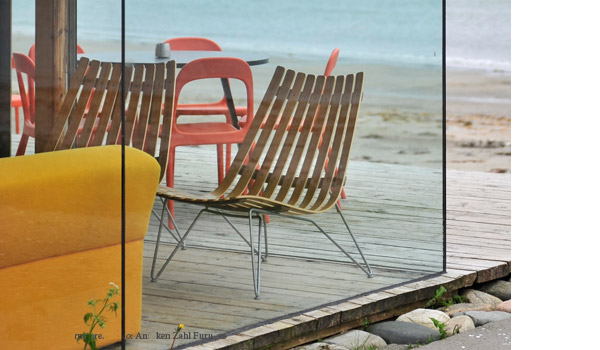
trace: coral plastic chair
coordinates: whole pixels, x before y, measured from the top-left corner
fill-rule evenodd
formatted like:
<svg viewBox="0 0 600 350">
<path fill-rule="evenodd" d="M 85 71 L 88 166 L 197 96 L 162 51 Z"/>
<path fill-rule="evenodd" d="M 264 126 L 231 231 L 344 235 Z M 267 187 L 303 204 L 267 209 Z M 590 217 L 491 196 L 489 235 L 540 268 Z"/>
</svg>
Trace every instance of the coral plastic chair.
<svg viewBox="0 0 600 350">
<path fill-rule="evenodd" d="M 202 58 L 188 63 L 181 69 L 177 77 L 175 92 L 175 105 L 177 111 L 180 94 L 185 85 L 193 81 L 205 79 L 233 79 L 241 81 L 244 85 L 246 90 L 246 99 L 247 123 L 238 130 L 230 122 L 210 122 L 176 123 L 173 128 L 170 148 L 169 163 L 167 170 L 167 187 L 174 187 L 174 176 L 175 154 L 176 147 L 192 145 L 209 145 L 213 144 L 217 146 L 217 156 L 218 178 L 219 184 L 223 179 L 226 168 L 230 165 L 223 162 L 223 145 L 238 144 L 242 142 L 253 118 L 253 82 L 251 69 L 246 62 L 238 58 L 222 57 Z M 173 213 L 172 201 L 168 210 Z"/>
<path fill-rule="evenodd" d="M 33 44 L 30 48 L 29 53 L 28 51 L 28 55 L 35 63 L 35 44 Z M 77 45 L 77 54 L 80 54 L 85 53 L 85 52 L 81 46 L 79 45 Z"/>
<path fill-rule="evenodd" d="M 231 124 L 228 108 L 225 97 L 224 95 L 223 97 L 219 102 L 209 103 L 178 104 L 176 111 L 176 118 L 181 115 L 225 115 Z M 202 51 L 222 51 L 221 47 L 215 42 L 207 38 L 195 37 L 183 37 L 179 38 L 174 38 L 164 41 L 169 44 L 172 51 L 183 51 L 187 50 Z M 236 107 L 236 114 L 238 117 L 247 115 L 247 111 L 245 106 Z"/>
<path fill-rule="evenodd" d="M 28 56 L 18 53 L 14 53 L 13 66 L 17 72 L 17 78 L 20 94 L 11 96 L 11 105 L 15 108 L 16 128 L 17 135 L 19 132 L 19 118 L 17 105 L 23 108 L 24 121 L 23 132 L 16 154 L 18 156 L 23 155 L 26 149 L 29 137 L 35 137 L 35 111 L 34 107 L 35 99 L 35 94 L 34 90 L 35 82 L 35 44 L 33 44 L 29 51 Z M 27 75 L 28 87 L 26 90 L 23 78 L 23 74 Z M 77 44 L 77 54 L 84 53 L 83 48 Z M 17 69 L 17 59 L 19 67 Z"/>
<path fill-rule="evenodd" d="M 24 54 L 14 53 L 13 56 L 13 60 L 15 67 L 20 95 L 21 103 L 23 110 L 24 121 L 23 130 L 16 154 L 18 156 L 24 154 L 26 149 L 29 137 L 35 137 L 35 65 L 32 59 Z"/>
<path fill-rule="evenodd" d="M 337 61 L 339 54 L 339 48 L 335 48 L 330 55 L 330 56 L 326 65 L 324 76 L 330 76 L 337 62 Z"/>
<path fill-rule="evenodd" d="M 23 107 L 22 106 L 22 102 L 21 99 L 20 94 L 12 94 L 11 97 L 11 108 L 14 108 L 15 116 L 15 128 L 16 134 L 20 134 L 20 117 L 19 108 Z"/>
</svg>

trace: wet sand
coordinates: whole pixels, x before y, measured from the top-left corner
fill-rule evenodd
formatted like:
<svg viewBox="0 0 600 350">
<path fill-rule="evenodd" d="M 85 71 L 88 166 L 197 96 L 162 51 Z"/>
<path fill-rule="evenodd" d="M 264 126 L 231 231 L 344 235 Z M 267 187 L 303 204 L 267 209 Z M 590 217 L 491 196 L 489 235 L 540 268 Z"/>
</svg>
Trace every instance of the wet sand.
<svg viewBox="0 0 600 350">
<path fill-rule="evenodd" d="M 383 63 L 361 62 L 346 58 L 342 50 L 333 74 L 343 74 L 365 71 L 364 95 L 352 158 L 369 161 L 442 168 L 442 130 L 441 69 L 437 67 L 402 66 Z M 510 110 L 510 72 L 494 72 L 479 70 L 455 69 L 449 66 L 447 74 L 447 167 L 456 169 L 493 172 L 510 172 L 511 147 L 510 138 L 511 115 Z M 255 110 L 262 97 L 274 69 L 278 65 L 309 73 L 321 74 L 330 53 L 326 52 L 322 57 L 270 56 L 268 64 L 252 67 L 254 80 Z M 223 95 L 219 85 L 205 87 L 197 86 L 183 92 L 182 102 L 216 99 Z M 80 41 L 80 44 L 92 58 L 94 53 L 120 50 L 119 41 Z M 13 51 L 27 53 L 34 37 L 16 34 L 13 43 Z M 127 50 L 153 50 L 153 43 L 127 43 Z M 243 90 L 234 84 L 232 88 L 234 96 L 243 96 Z M 12 89 L 16 93 L 18 88 L 15 80 Z"/>
</svg>

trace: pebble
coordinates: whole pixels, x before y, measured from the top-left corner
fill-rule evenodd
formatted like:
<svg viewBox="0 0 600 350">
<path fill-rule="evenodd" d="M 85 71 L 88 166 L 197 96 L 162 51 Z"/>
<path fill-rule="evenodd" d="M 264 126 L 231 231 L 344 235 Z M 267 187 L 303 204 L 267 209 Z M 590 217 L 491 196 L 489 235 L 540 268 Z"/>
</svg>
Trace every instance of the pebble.
<svg viewBox="0 0 600 350">
<path fill-rule="evenodd" d="M 375 348 L 380 349 L 386 346 L 387 344 L 380 336 L 373 334 L 360 330 L 352 330 L 343 334 L 331 337 L 323 340 L 323 342 L 338 345 L 350 349 L 364 349 Z"/>
<path fill-rule="evenodd" d="M 494 296 L 481 291 L 476 290 L 472 289 L 466 289 L 461 295 L 461 297 L 470 303 L 490 304 L 494 307 L 503 302 L 502 300 Z"/>
<path fill-rule="evenodd" d="M 374 324 L 367 328 L 368 331 L 379 336 L 389 343 L 400 344 L 424 344 L 431 340 L 438 340 L 440 336 L 439 332 L 419 324 L 415 323 L 399 321 L 387 321 Z"/>
<path fill-rule="evenodd" d="M 426 309 L 419 308 L 398 317 L 396 321 L 399 321 L 415 323 L 425 326 L 434 330 L 437 330 L 437 328 L 431 319 L 432 318 L 437 320 L 438 322 L 443 323 L 447 322 L 450 318 L 447 314 L 443 312 L 438 310 Z"/>
<path fill-rule="evenodd" d="M 506 312 L 498 311 L 468 311 L 463 313 L 455 315 L 455 317 L 463 314 L 470 317 L 473 321 L 476 327 L 484 325 L 491 322 L 495 322 L 503 320 L 510 319 L 512 314 Z"/>
<path fill-rule="evenodd" d="M 502 300 L 502 301 L 506 301 L 511 299 L 511 282 L 506 281 L 502 280 L 497 280 L 484 284 L 480 289 L 481 291 L 494 296 Z"/>
<path fill-rule="evenodd" d="M 442 308 L 441 310 L 451 317 L 455 314 L 462 312 L 471 311 L 493 311 L 494 307 L 490 304 L 476 303 L 461 303 L 457 304 Z"/>
</svg>

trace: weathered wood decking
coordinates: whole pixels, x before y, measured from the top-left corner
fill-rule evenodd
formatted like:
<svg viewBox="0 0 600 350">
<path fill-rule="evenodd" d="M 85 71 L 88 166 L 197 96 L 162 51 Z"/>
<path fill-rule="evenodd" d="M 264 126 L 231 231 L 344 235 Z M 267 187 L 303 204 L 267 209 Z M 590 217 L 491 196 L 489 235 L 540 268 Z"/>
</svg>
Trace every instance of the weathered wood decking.
<svg viewBox="0 0 600 350">
<path fill-rule="evenodd" d="M 342 201 L 343 211 L 375 272 L 375 278 L 369 279 L 357 267 L 347 263 L 345 257 L 328 241 L 308 224 L 272 217 L 269 226 L 269 260 L 263 264 L 261 300 L 254 300 L 248 247 L 223 219 L 214 215 L 203 217 L 187 241 L 189 248 L 179 252 L 157 282 L 150 282 L 149 273 L 157 228 L 157 219 L 151 219 L 144 254 L 142 331 L 138 336 L 146 339 L 128 341 L 127 349 L 168 349 L 173 339 L 158 339 L 162 335 L 170 337 L 177 324 L 185 323 L 184 339 L 176 339 L 176 345 L 192 349 L 256 349 L 264 347 L 287 348 L 370 322 L 388 318 L 424 304 L 441 284 L 451 291 L 477 283 L 503 277 L 510 273 L 510 175 L 448 171 L 447 182 L 447 271 L 441 274 L 443 259 L 441 170 L 397 165 L 351 162 L 346 189 L 349 198 Z M 216 170 L 209 164 L 215 164 L 213 148 L 181 148 L 177 155 L 176 186 L 201 191 L 211 188 L 216 183 Z M 339 217 L 334 211 L 315 217 L 345 247 L 354 253 Z M 177 222 L 186 227 L 197 207 L 177 206 Z M 242 233 L 247 234 L 247 220 L 235 220 Z M 375 200 L 366 201 L 360 191 L 376 192 Z M 163 260 L 169 253 L 163 249 L 159 255 Z M 154 208 L 161 209 L 158 200 Z"/>
<path fill-rule="evenodd" d="M 507 275 L 510 271 L 510 175 L 504 175 L 450 171 L 448 175 L 447 272 L 441 275 L 443 260 L 441 169 L 435 169 L 352 161 L 346 189 L 349 198 L 342 201 L 343 210 L 376 275 L 370 280 L 356 267 L 346 263 L 346 258 L 321 234 L 308 224 L 272 217 L 268 226 L 269 260 L 263 264 L 261 300 L 254 300 L 248 247 L 219 216 L 210 215 L 203 218 L 187 241 L 189 248 L 178 253 L 157 283 L 148 277 L 158 220 L 151 220 L 145 248 L 142 333 L 148 335 L 149 340 L 131 341 L 128 347 L 134 349 L 162 349 L 171 342 L 157 339 L 157 334 L 169 333 L 180 323 L 185 323 L 188 339 L 178 339 L 177 344 L 190 344 L 190 348 L 259 348 L 264 346 L 287 347 L 360 325 L 367 319 L 371 322 L 386 318 L 424 302 L 441 283 L 451 290 Z M 176 186 L 200 191 L 212 188 L 216 181 L 216 171 L 211 165 L 199 170 L 198 164 L 215 164 L 213 148 L 182 148 L 177 155 Z M 345 247 L 354 253 L 340 219 L 333 211 L 316 218 Z M 187 227 L 198 207 L 176 206 L 177 222 Z M 235 220 L 241 232 L 247 235 L 247 220 Z M 376 200 L 366 200 L 361 191 L 376 191 Z M 169 252 L 161 251 L 161 258 L 165 258 Z M 161 209 L 158 200 L 154 209 Z M 213 340 L 202 339 L 211 335 Z"/>
</svg>

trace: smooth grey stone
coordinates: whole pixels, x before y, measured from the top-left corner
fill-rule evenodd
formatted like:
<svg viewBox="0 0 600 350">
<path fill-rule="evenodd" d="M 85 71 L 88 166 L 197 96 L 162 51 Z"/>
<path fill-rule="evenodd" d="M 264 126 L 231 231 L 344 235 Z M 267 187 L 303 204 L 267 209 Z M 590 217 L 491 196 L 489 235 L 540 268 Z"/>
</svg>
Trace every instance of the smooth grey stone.
<svg viewBox="0 0 600 350">
<path fill-rule="evenodd" d="M 387 343 L 400 344 L 410 344 L 414 345 L 419 344 L 424 344 L 430 341 L 434 341 L 440 339 L 440 335 L 438 331 L 434 330 L 422 325 L 416 323 L 399 321 L 388 321 L 384 322 L 378 323 L 372 325 L 367 328 L 367 331 L 377 335 L 384 339 Z"/>
<path fill-rule="evenodd" d="M 454 317 L 461 315 L 466 315 L 472 318 L 475 325 L 477 327 L 484 325 L 491 322 L 497 322 L 502 320 L 506 320 L 511 318 L 511 314 L 506 312 L 498 311 L 467 311 L 467 312 L 455 314 Z"/>
<path fill-rule="evenodd" d="M 419 308 L 404 314 L 398 317 L 395 321 L 399 321 L 410 322 L 420 324 L 427 327 L 437 331 L 437 328 L 431 319 L 432 318 L 436 319 L 438 322 L 443 323 L 447 322 L 450 318 L 447 314 L 441 311 L 429 309 Z"/>
<path fill-rule="evenodd" d="M 407 345 L 395 344 L 388 344 L 387 346 L 379 350 L 407 350 L 411 348 L 411 346 L 406 344 Z"/>
<path fill-rule="evenodd" d="M 485 284 L 479 289 L 484 292 L 494 296 L 504 301 L 511 299 L 511 282 L 506 281 L 502 280 L 497 280 Z"/>
<path fill-rule="evenodd" d="M 448 335 L 448 336 L 456 334 L 462 332 L 466 332 L 475 329 L 474 321 L 468 316 L 464 315 L 460 315 L 451 319 L 445 323 L 446 327 L 445 329 Z"/>
<path fill-rule="evenodd" d="M 309 345 L 304 345 L 291 349 L 294 350 L 350 350 L 340 345 L 321 342 L 316 342 L 318 343 L 307 344 Z"/>
<path fill-rule="evenodd" d="M 472 303 L 459 303 L 455 304 L 439 309 L 444 312 L 448 315 L 452 317 L 454 315 L 458 313 L 469 311 L 494 311 L 494 307 L 492 305 L 488 304 L 476 303 L 478 304 Z"/>
<path fill-rule="evenodd" d="M 489 304 L 494 307 L 500 304 L 503 301 L 494 296 L 478 290 L 470 289 L 466 289 L 460 296 L 469 303 L 478 303 Z"/>
<path fill-rule="evenodd" d="M 369 333 L 361 330 L 352 330 L 343 334 L 331 337 L 323 340 L 323 342 L 339 345 L 349 349 L 360 349 L 358 350 L 373 348 L 380 349 L 386 346 L 388 344 L 382 338 L 374 334 Z"/>
</svg>

